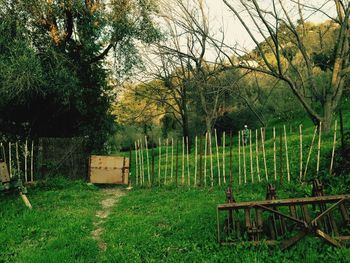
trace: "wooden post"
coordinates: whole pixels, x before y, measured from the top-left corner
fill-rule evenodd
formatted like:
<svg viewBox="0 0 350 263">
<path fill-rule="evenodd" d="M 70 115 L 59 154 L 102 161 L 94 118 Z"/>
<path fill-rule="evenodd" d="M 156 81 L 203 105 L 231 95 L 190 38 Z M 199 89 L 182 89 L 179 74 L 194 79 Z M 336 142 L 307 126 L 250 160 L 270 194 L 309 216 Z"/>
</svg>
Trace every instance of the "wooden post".
<svg viewBox="0 0 350 263">
<path fill-rule="evenodd" d="M 148 143 L 147 136 L 145 136 L 145 145 L 146 155 L 147 167 L 148 183 L 150 186 L 151 184 L 150 172 L 149 161 L 149 154 Z"/>
<path fill-rule="evenodd" d="M 214 183 L 213 168 L 213 163 L 212 148 L 211 134 L 209 131 L 208 135 L 209 139 L 209 144 L 210 160 L 211 176 L 211 186 L 212 188 Z"/>
<path fill-rule="evenodd" d="M 342 109 L 340 107 L 339 112 L 340 125 L 341 141 L 341 146 L 342 152 L 344 152 L 345 146 L 344 130 L 343 119 Z"/>
<path fill-rule="evenodd" d="M 225 132 L 224 130 L 222 138 L 223 144 L 223 154 L 222 158 L 223 168 L 223 180 L 224 184 L 226 184 L 226 180 L 225 167 Z"/>
<path fill-rule="evenodd" d="M 134 142 L 135 146 L 135 164 L 136 176 L 135 181 L 136 179 L 136 185 L 138 185 L 138 161 L 137 146 L 136 141 Z"/>
<path fill-rule="evenodd" d="M 239 130 L 238 133 L 238 171 L 239 185 L 243 184 L 242 183 L 241 176 L 241 148 L 240 150 L 241 146 L 240 146 L 241 144 L 241 138 L 240 140 L 241 135 L 240 137 L 241 132 Z"/>
<path fill-rule="evenodd" d="M 284 183 L 283 182 L 283 148 L 282 143 L 283 145 L 282 138 L 282 131 L 281 128 L 279 132 L 280 134 L 280 157 L 279 155 L 280 159 L 280 172 L 279 170 L 280 174 L 280 184 Z"/>
<path fill-rule="evenodd" d="M 176 143 L 176 160 L 175 171 L 175 175 L 176 187 L 178 184 L 178 163 L 179 147 L 179 141 L 177 138 Z"/>
<path fill-rule="evenodd" d="M 195 163 L 194 178 L 194 186 L 198 185 L 197 184 L 197 156 L 198 158 L 197 154 L 198 156 L 197 143 L 197 136 L 195 136 Z"/>
<path fill-rule="evenodd" d="M 167 172 L 168 168 L 167 170 L 168 166 L 168 137 L 166 140 L 166 151 L 165 166 L 165 174 L 164 176 L 165 178 L 164 181 L 165 179 L 164 183 L 167 184 Z"/>
<path fill-rule="evenodd" d="M 205 145 L 204 160 L 205 158 L 204 163 L 204 185 L 206 186 L 207 170 L 207 162 L 208 146 L 208 132 L 206 132 L 205 137 Z"/>
<path fill-rule="evenodd" d="M 1 141 L 0 146 L 2 150 L 3 160 L 6 164 L 7 163 L 6 159 L 7 161 L 6 155 L 5 148 L 2 142 Z"/>
<path fill-rule="evenodd" d="M 185 182 L 184 175 L 184 171 L 185 155 L 185 140 L 183 136 L 182 139 L 182 171 L 181 184 L 184 185 L 184 180 Z"/>
<path fill-rule="evenodd" d="M 254 183 L 254 179 L 253 164 L 253 158 L 252 143 L 252 133 L 250 128 L 249 133 L 249 135 L 250 139 L 249 137 L 250 149 L 250 167 L 251 177 L 252 183 Z"/>
<path fill-rule="evenodd" d="M 314 142 L 318 128 L 319 127 L 315 126 L 314 131 L 314 132 L 311 144 L 310 146 L 308 155 L 305 167 L 303 179 L 305 180 L 307 173 L 308 166 L 310 158 L 311 155 Z"/>
<path fill-rule="evenodd" d="M 287 138 L 286 131 L 286 127 L 284 124 L 284 137 L 285 145 L 286 155 L 286 159 L 287 175 L 287 179 L 289 183 L 290 181 L 290 168 L 289 163 L 288 148 Z"/>
<path fill-rule="evenodd" d="M 230 130 L 230 165 L 229 163 L 230 169 L 230 175 L 229 173 L 230 179 L 230 188 L 232 188 L 232 130 Z"/>
<path fill-rule="evenodd" d="M 131 173 L 132 167 L 132 146 L 131 144 L 129 151 L 129 166 L 128 171 L 129 169 L 128 180 L 128 188 L 131 189 L 132 187 L 132 171 Z"/>
<path fill-rule="evenodd" d="M 141 162 L 141 180 L 142 182 L 141 184 L 143 187 L 144 183 L 144 174 L 145 176 L 144 169 L 144 154 L 142 141 L 140 138 L 140 146 Z"/>
<path fill-rule="evenodd" d="M 24 173 L 25 181 L 27 184 L 28 180 L 27 164 L 28 152 L 28 141 L 26 138 L 25 142 L 24 151 Z"/>
<path fill-rule="evenodd" d="M 299 128 L 299 139 L 300 143 L 298 144 L 300 144 L 299 149 L 300 147 L 300 177 L 300 181 L 302 180 L 303 170 L 303 137 L 302 130 L 302 126 L 300 123 Z"/>
<path fill-rule="evenodd" d="M 171 149 L 171 181 L 173 184 L 173 169 L 174 161 L 173 163 L 174 159 L 173 161 L 174 157 L 174 141 L 172 137 L 171 142 L 171 146 L 172 144 Z"/>
<path fill-rule="evenodd" d="M 190 180 L 190 172 L 189 165 L 190 167 L 189 160 L 189 139 L 187 135 L 186 140 L 186 155 L 187 159 L 186 157 L 187 163 L 187 178 L 188 179 L 187 182 L 189 187 L 191 185 Z"/>
<path fill-rule="evenodd" d="M 215 138 L 216 146 L 217 162 L 218 178 L 218 182 L 219 186 L 221 186 L 221 182 L 220 167 L 219 153 L 218 144 L 217 132 L 215 128 L 214 130 Z"/>
<path fill-rule="evenodd" d="M 13 176 L 12 173 L 12 146 L 10 141 L 9 143 L 9 170 L 10 178 L 14 177 Z"/>
<path fill-rule="evenodd" d="M 274 151 L 273 149 L 274 157 L 274 179 L 276 183 L 277 180 L 277 159 L 276 150 L 277 152 L 276 145 L 276 130 L 274 126 L 273 128 L 273 143 Z"/>
<path fill-rule="evenodd" d="M 259 150 L 258 135 L 258 131 L 256 128 L 255 132 L 256 142 L 256 161 L 257 173 L 259 182 L 261 182 L 260 172 L 259 161 Z"/>
<path fill-rule="evenodd" d="M 32 140 L 31 147 L 31 182 L 35 181 L 34 180 L 34 140 Z"/>
<path fill-rule="evenodd" d="M 200 154 L 199 169 L 199 186 L 203 185 L 202 184 L 202 143 L 203 137 L 201 133 L 200 136 Z"/>
<path fill-rule="evenodd" d="M 322 122 L 320 122 L 319 129 L 318 147 L 317 162 L 316 173 L 316 177 L 318 177 L 319 172 L 320 160 L 321 144 L 322 127 Z"/>
<path fill-rule="evenodd" d="M 151 152 L 152 156 L 152 162 L 151 167 L 152 165 L 151 178 L 151 185 L 153 185 L 155 180 L 155 157 L 154 152 L 154 148 L 152 145 L 152 154 Z"/>
<path fill-rule="evenodd" d="M 242 140 L 242 148 L 243 160 L 243 164 L 244 180 L 245 185 L 247 182 L 247 176 L 246 172 L 247 174 L 246 168 L 245 147 L 245 143 L 244 134 L 242 130 L 242 136 L 241 134 Z"/>
<path fill-rule="evenodd" d="M 264 165 L 265 173 L 266 180 L 268 183 L 268 173 L 266 161 L 265 143 L 265 135 L 263 129 L 263 128 L 260 129 L 261 131 L 262 146 L 263 156 Z"/>
<path fill-rule="evenodd" d="M 19 151 L 18 140 L 16 143 L 16 152 L 17 168 L 17 173 L 19 178 L 21 177 L 20 168 L 19 155 Z"/>
<path fill-rule="evenodd" d="M 333 142 L 332 153 L 330 167 L 329 173 L 330 173 L 331 176 L 332 174 L 333 165 L 335 153 L 336 142 L 337 136 L 337 120 L 335 121 L 334 132 Z"/>
<path fill-rule="evenodd" d="M 160 137 L 158 141 L 159 143 L 159 155 L 158 160 L 159 158 L 158 162 L 159 160 L 158 165 L 158 185 L 160 186 L 161 166 L 161 139 Z"/>
</svg>

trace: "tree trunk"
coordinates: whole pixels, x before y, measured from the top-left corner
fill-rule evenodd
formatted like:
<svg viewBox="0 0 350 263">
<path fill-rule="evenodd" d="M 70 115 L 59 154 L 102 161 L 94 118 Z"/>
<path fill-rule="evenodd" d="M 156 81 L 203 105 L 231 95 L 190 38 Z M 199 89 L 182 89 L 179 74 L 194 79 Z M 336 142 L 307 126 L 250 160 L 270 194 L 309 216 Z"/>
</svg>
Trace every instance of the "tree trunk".
<svg viewBox="0 0 350 263">
<path fill-rule="evenodd" d="M 326 101 L 324 105 L 324 115 L 322 119 L 322 132 L 327 133 L 331 131 L 331 129 L 333 118 L 333 112 L 332 101 L 330 97 L 328 95 L 326 98 Z"/>
</svg>

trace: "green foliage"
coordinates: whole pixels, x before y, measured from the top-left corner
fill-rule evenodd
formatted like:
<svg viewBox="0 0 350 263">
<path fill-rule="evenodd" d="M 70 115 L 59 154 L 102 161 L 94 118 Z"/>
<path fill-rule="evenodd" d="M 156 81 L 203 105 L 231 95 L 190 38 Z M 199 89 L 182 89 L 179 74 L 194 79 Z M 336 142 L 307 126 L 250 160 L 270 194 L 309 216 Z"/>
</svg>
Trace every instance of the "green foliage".
<svg viewBox="0 0 350 263">
<path fill-rule="evenodd" d="M 151 43 L 161 36 L 152 18 L 156 8 L 154 1 L 112 1 L 108 6 L 102 3 L 93 1 L 38 1 L 0 1 L 0 94 L 2 98 L 0 105 L 0 128 L 2 133 L 10 134 L 53 137 L 74 136 L 88 136 L 90 149 L 101 150 L 110 133 L 114 132 L 114 119 L 110 107 L 114 99 L 114 84 L 106 81 L 112 77 L 119 77 L 118 82 L 141 63 L 136 43 Z M 114 55 L 107 59 L 109 53 Z"/>
</svg>

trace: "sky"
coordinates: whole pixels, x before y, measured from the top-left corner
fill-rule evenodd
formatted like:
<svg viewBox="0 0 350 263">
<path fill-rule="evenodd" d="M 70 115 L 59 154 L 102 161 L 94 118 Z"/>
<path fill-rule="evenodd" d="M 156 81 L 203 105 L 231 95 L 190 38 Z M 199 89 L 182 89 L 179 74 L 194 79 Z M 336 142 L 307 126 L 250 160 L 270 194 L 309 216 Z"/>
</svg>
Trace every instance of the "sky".
<svg viewBox="0 0 350 263">
<path fill-rule="evenodd" d="M 209 10 L 210 22 L 213 28 L 220 28 L 222 24 L 224 24 L 225 30 L 225 43 L 233 45 L 236 43 L 245 48 L 250 49 L 254 48 L 255 46 L 248 34 L 238 20 L 225 4 L 222 0 L 205 0 Z M 301 3 L 310 4 L 317 6 L 321 6 L 324 11 L 331 15 L 334 15 L 335 8 L 333 6 L 333 1 L 319 0 L 301 0 Z M 311 14 L 307 9 L 303 9 L 306 21 L 321 22 L 327 19 L 327 17 L 319 13 L 315 14 Z M 272 0 L 266 0 L 260 1 L 268 6 L 272 4 Z M 234 4 L 240 1 L 236 0 L 228 0 L 229 4 L 236 5 Z M 329 4 L 322 6 L 326 2 L 330 2 Z M 251 22 L 250 24 L 251 27 L 255 27 Z M 283 2 L 287 3 L 292 1 L 284 1 Z M 295 8 L 292 10 L 296 10 Z M 296 12 L 295 18 L 297 14 Z"/>
</svg>

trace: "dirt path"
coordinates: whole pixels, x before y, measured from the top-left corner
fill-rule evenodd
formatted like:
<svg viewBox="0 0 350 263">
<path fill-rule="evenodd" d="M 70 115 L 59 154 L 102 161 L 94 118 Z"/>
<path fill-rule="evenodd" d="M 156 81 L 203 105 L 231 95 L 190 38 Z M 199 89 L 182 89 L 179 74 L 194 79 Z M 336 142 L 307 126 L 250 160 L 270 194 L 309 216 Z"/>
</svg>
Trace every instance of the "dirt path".
<svg viewBox="0 0 350 263">
<path fill-rule="evenodd" d="M 126 194 L 126 191 L 121 189 L 115 188 L 111 188 L 109 189 L 103 189 L 101 190 L 104 197 L 102 201 L 100 202 L 101 206 L 101 209 L 96 212 L 94 224 L 94 229 L 91 234 L 93 238 L 93 239 L 97 241 L 100 249 L 100 251 L 104 252 L 107 248 L 107 244 L 103 241 L 102 236 L 104 229 L 103 225 L 105 221 L 105 219 L 109 216 L 111 212 L 113 207 L 117 204 L 120 198 Z"/>
</svg>

